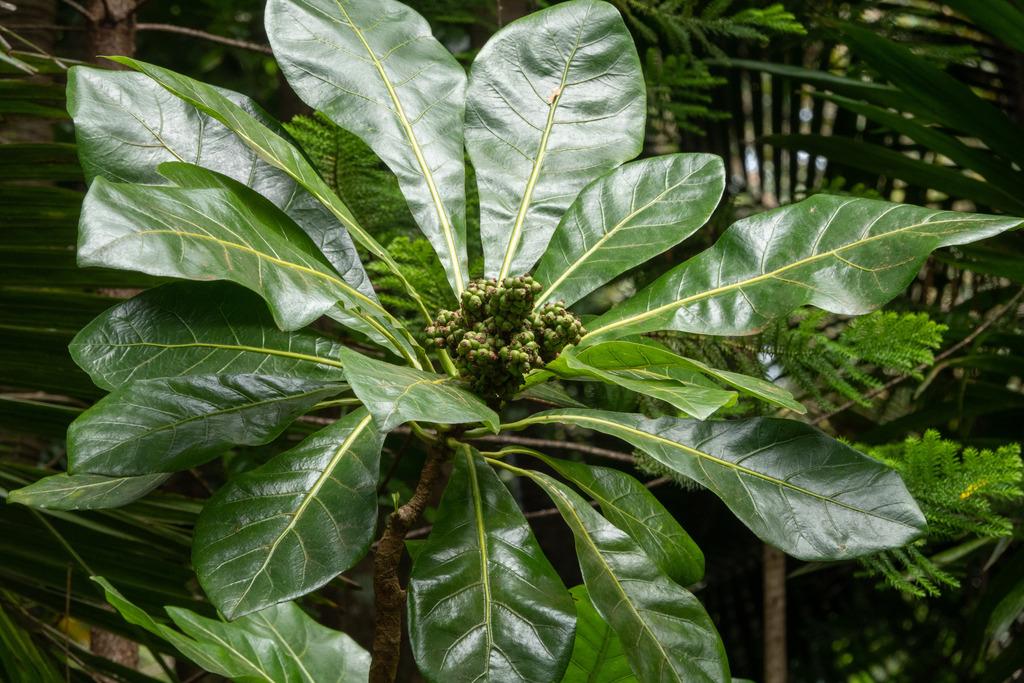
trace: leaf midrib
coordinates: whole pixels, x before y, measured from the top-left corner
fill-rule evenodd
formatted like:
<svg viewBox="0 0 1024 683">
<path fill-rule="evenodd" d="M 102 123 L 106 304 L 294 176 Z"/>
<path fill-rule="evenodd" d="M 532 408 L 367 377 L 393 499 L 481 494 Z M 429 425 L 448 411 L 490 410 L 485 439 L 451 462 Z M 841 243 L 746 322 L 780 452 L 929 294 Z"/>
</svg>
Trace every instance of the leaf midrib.
<svg viewBox="0 0 1024 683">
<path fill-rule="evenodd" d="M 842 502 L 744 467 L 712 455 L 620 423 L 588 416 L 570 414 L 554 416 L 536 416 L 527 418 L 513 424 L 520 425 L 548 422 L 561 422 L 560 418 L 571 418 L 576 421 L 596 423 L 627 432 L 641 438 L 658 442 L 672 448 L 684 451 L 697 457 L 749 476 L 766 481 L 778 486 L 790 489 L 795 492 L 859 513 L 873 517 L 877 519 L 911 528 L 916 528 L 904 522 L 880 515 L 872 511 L 865 510 Z M 502 425 L 507 429 L 513 425 Z"/>
<path fill-rule="evenodd" d="M 563 274 L 556 279 L 537 299 L 534 308 L 538 308 L 553 295 L 558 286 L 563 282 L 609 240 L 618 234 L 620 230 L 629 229 L 626 224 L 638 215 L 654 205 L 660 202 L 663 197 L 671 191 L 683 185 L 694 175 L 713 162 L 709 161 L 687 175 L 677 183 L 670 186 L 639 208 L 633 210 L 610 230 L 605 233 L 595 244 L 564 270 Z"/>
<path fill-rule="evenodd" d="M 456 286 L 456 298 L 461 297 L 463 286 L 463 276 L 453 237 L 453 229 L 420 145 L 392 83 L 385 71 L 382 63 L 366 41 L 361 29 L 356 26 L 340 0 L 334 1 L 371 59 L 381 78 L 395 107 L 396 113 L 409 141 L 431 196 L 432 201 L 439 219 L 451 262 Z"/>
<path fill-rule="evenodd" d="M 555 114 L 564 92 L 569 70 L 579 46 L 581 38 L 590 11 L 588 7 L 587 15 L 580 23 L 576 39 L 571 52 L 565 63 L 557 92 L 549 105 L 548 117 L 543 131 L 539 149 L 513 226 L 512 233 L 498 277 L 499 281 L 507 277 L 522 237 L 523 227 L 546 153 L 551 132 L 553 130 Z"/>
<path fill-rule="evenodd" d="M 339 368 L 344 368 L 343 363 L 322 357 L 261 347 L 223 344 L 211 342 L 203 342 L 172 344 L 166 343 L 144 342 L 120 343 L 97 343 L 83 344 L 82 347 L 121 348 L 150 347 L 165 349 L 198 348 L 210 348 L 219 350 L 247 352 L 259 354 L 277 356 L 296 359 Z"/>
<path fill-rule="evenodd" d="M 870 237 L 818 254 L 807 257 L 767 273 L 735 283 L 711 289 L 703 292 L 679 299 L 641 313 L 608 323 L 589 332 L 581 339 L 581 343 L 585 340 L 625 325 L 633 324 L 656 316 L 665 311 L 684 306 L 689 303 L 714 296 L 770 279 L 780 279 L 779 274 L 817 260 L 832 257 L 845 261 L 839 255 L 841 251 L 858 247 L 873 241 L 890 237 L 911 231 L 916 228 L 944 223 L 952 223 L 987 222 L 987 219 L 946 219 L 918 223 Z M 922 233 L 926 237 L 935 237 L 934 233 Z M 806 283 L 796 282 L 802 286 Z"/>
<path fill-rule="evenodd" d="M 316 498 L 319 491 L 330 477 L 341 458 L 350 451 L 355 441 L 373 418 L 368 413 L 353 429 L 345 439 L 321 473 L 314 484 L 303 498 L 299 506 L 293 514 L 288 524 L 277 536 L 267 550 L 266 558 L 260 568 L 255 571 L 247 587 L 235 602 L 234 607 L 236 610 L 252 589 L 257 579 L 263 574 L 276 552 L 278 547 L 284 538 L 295 529 L 304 512 L 311 502 Z"/>
</svg>

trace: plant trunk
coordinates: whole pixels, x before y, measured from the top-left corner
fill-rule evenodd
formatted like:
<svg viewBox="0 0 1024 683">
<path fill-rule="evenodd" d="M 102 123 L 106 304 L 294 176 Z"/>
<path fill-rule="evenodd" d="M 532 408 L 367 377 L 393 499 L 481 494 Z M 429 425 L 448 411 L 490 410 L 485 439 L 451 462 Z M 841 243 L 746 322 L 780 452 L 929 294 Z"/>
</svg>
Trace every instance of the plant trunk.
<svg viewBox="0 0 1024 683">
<path fill-rule="evenodd" d="M 786 555 L 781 551 L 765 543 L 763 555 L 764 606 L 764 683 L 786 683 L 788 674 L 786 631 Z"/>
<path fill-rule="evenodd" d="M 89 43 L 90 57 L 99 63 L 101 56 L 134 56 L 135 50 L 136 0 L 91 0 L 89 10 L 92 16 L 89 22 Z M 119 69 L 127 69 L 127 67 L 108 61 L 103 66 Z"/>
<path fill-rule="evenodd" d="M 411 499 L 390 516 L 383 535 L 376 550 L 373 582 L 375 595 L 376 621 L 369 683 L 394 683 L 397 675 L 402 639 L 402 616 L 406 600 L 406 591 L 401 585 L 397 571 L 405 548 L 404 539 L 410 528 L 420 517 L 433 496 L 435 486 L 441 471 L 441 466 L 451 451 L 444 441 L 440 441 L 429 449 L 416 489 Z M 456 432 L 449 432 L 450 437 Z"/>
</svg>

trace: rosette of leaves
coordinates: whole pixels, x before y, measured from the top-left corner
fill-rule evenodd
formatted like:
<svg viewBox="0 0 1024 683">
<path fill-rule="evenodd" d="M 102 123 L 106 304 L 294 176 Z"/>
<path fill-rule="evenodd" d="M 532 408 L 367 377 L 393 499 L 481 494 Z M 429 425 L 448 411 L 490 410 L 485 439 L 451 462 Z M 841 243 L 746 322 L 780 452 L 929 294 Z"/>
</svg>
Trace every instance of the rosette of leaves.
<svg viewBox="0 0 1024 683">
<path fill-rule="evenodd" d="M 138 270 L 178 281 L 143 293 L 96 318 L 71 344 L 75 359 L 109 394 L 75 421 L 68 434 L 69 474 L 61 475 L 57 493 L 27 489 L 11 498 L 64 507 L 118 505 L 148 490 L 153 477 L 206 463 L 234 445 L 268 443 L 300 415 L 328 403 L 359 406 L 263 465 L 229 479 L 206 504 L 195 528 L 193 560 L 202 588 L 226 618 L 235 619 L 312 592 L 365 556 L 374 540 L 380 455 L 385 433 L 406 423 L 429 447 L 417 495 L 392 515 L 377 550 L 378 629 L 370 680 L 393 680 L 404 605 L 417 664 L 427 680 L 580 681 L 569 659 L 586 648 L 570 593 L 541 551 L 526 520 L 495 470 L 532 481 L 552 499 L 572 533 L 589 604 L 586 632 L 613 633 L 639 681 L 730 681 L 727 658 L 714 623 L 686 587 L 703 576 L 704 557 L 683 529 L 638 481 L 623 472 L 535 454 L 553 476 L 471 446 L 480 434 L 561 422 L 620 439 L 717 494 L 758 537 L 803 560 L 838 560 L 904 545 L 922 533 L 926 523 L 896 471 L 801 422 L 786 419 L 706 420 L 742 392 L 799 412 L 802 407 L 777 386 L 681 357 L 641 335 L 664 329 L 711 335 L 746 335 L 806 304 L 849 315 L 873 310 L 899 293 L 934 248 L 970 242 L 1019 226 L 1020 219 L 935 211 L 865 199 L 822 196 L 738 221 L 708 251 L 676 267 L 620 305 L 589 322 L 585 334 L 524 380 L 528 389 L 556 378 L 603 382 L 669 402 L 679 415 L 650 420 L 640 415 L 567 406 L 508 422 L 460 375 L 446 349 L 425 350 L 377 299 L 356 256 L 354 241 L 390 267 L 428 324 L 437 316 L 277 123 L 248 98 L 142 62 L 118 57 L 133 73 L 75 67 L 68 85 L 80 152 L 91 185 L 81 216 L 79 264 Z M 641 149 L 646 105 L 640 61 L 618 11 L 600 0 L 571 0 L 510 23 L 479 52 L 468 76 L 413 10 L 393 0 L 269 0 L 266 28 L 282 71 L 303 100 L 364 140 L 395 174 L 413 216 L 434 248 L 457 301 L 467 292 L 465 150 L 476 168 L 485 276 L 502 282 L 531 271 L 540 285 L 526 318 L 561 300 L 568 305 L 688 237 L 705 223 L 724 192 L 723 161 L 707 154 L 677 154 L 631 162 Z M 422 509 L 442 460 L 455 462 L 429 538 L 420 546 L 405 594 L 395 572 L 403 534 Z M 366 340 L 357 350 L 307 326 L 324 315 Z"/>
</svg>

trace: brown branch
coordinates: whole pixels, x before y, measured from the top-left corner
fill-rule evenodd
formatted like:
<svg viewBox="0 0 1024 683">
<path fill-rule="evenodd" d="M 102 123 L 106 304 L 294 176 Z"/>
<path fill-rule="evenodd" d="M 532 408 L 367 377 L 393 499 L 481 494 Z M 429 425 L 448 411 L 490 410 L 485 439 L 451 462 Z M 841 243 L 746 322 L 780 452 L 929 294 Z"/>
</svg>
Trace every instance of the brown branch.
<svg viewBox="0 0 1024 683">
<path fill-rule="evenodd" d="M 969 344 L 1014 306 L 1024 293 L 1024 288 L 1022 288 L 992 316 L 977 327 L 972 333 L 937 356 L 930 362 L 921 364 L 915 368 L 914 373 L 919 373 L 931 366 L 944 360 Z M 905 374 L 893 379 L 881 386 L 865 394 L 862 398 L 869 400 L 911 377 L 913 374 Z M 810 421 L 809 424 L 816 425 L 856 405 L 858 401 L 851 400 L 829 413 L 820 416 Z"/>
<path fill-rule="evenodd" d="M 274 55 L 269 46 L 220 36 L 195 29 L 160 23 L 138 23 L 135 28 L 140 31 L 158 31 L 181 34 L 224 45 L 257 52 L 269 55 Z"/>
<path fill-rule="evenodd" d="M 402 634 L 401 625 L 406 593 L 399 580 L 398 569 L 405 546 L 404 541 L 411 526 L 419 519 L 431 498 L 443 463 L 450 452 L 445 441 L 440 441 L 430 448 L 414 493 L 410 500 L 389 517 L 384 533 L 376 548 L 373 585 L 375 597 L 376 621 L 369 683 L 392 683 L 396 680 Z M 456 430 L 451 435 L 457 437 Z"/>
<path fill-rule="evenodd" d="M 636 457 L 623 452 L 589 445 L 563 441 L 527 437 L 510 434 L 499 434 L 497 435 L 487 435 L 471 439 L 473 441 L 479 441 L 517 445 L 541 448 L 549 448 L 567 450 L 574 450 L 584 453 L 631 464 L 638 462 Z"/>
</svg>

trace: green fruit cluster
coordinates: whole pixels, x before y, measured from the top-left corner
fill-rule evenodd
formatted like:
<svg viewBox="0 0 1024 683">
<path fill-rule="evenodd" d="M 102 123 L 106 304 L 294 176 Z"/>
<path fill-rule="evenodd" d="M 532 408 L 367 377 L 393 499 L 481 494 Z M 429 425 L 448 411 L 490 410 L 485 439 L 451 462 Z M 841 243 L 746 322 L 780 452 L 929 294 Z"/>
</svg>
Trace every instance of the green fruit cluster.
<svg viewBox="0 0 1024 683">
<path fill-rule="evenodd" d="M 527 372 L 539 368 L 556 357 L 565 346 L 578 343 L 585 332 L 581 323 L 562 303 L 549 303 L 534 311 L 535 296 L 543 289 L 531 276 L 527 275 L 514 278 L 474 280 L 463 290 L 460 309 L 456 311 L 442 310 L 433 324 L 426 329 L 428 346 L 449 350 L 462 379 L 470 383 L 477 394 L 489 398 L 508 399 L 519 389 Z"/>
</svg>

